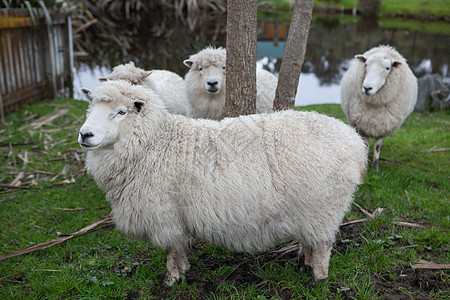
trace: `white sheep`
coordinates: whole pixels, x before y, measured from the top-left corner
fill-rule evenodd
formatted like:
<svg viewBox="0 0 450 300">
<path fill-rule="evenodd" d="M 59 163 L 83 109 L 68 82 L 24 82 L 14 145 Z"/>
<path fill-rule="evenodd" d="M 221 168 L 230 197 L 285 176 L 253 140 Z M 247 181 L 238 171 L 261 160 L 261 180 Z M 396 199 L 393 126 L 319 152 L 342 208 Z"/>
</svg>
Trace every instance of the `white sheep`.
<svg viewBox="0 0 450 300">
<path fill-rule="evenodd" d="M 224 114 L 226 87 L 226 76 L 225 72 L 226 66 L 226 49 L 220 48 L 207 47 L 196 54 L 192 55 L 187 59 L 182 62 L 190 69 L 185 77 L 187 97 L 194 110 L 193 116 L 199 118 L 204 118 L 218 120 L 223 119 Z M 257 68 L 256 73 L 257 96 L 256 103 L 256 113 L 266 113 L 272 111 L 275 94 L 278 80 L 276 76 L 265 70 Z"/>
<path fill-rule="evenodd" d="M 107 77 L 99 78 L 100 81 L 113 80 L 125 80 L 133 84 L 139 84 L 148 87 L 157 93 L 161 98 L 165 107 L 170 113 L 183 115 L 187 116 L 191 115 L 192 108 L 186 97 L 184 79 L 176 73 L 165 70 L 156 70 L 146 71 L 135 66 L 134 62 L 131 61 L 127 64 L 122 64 L 114 67 L 112 72 Z"/>
<path fill-rule="evenodd" d="M 389 46 L 380 46 L 371 49 L 361 55 L 356 55 L 353 63 L 344 75 L 341 82 L 341 105 L 350 125 L 356 128 L 363 138 L 369 150 L 369 137 L 375 138 L 373 150 L 373 168 L 378 172 L 378 162 L 383 138 L 397 132 L 408 115 L 413 111 L 417 98 L 417 79 L 412 72 L 404 58 L 393 48 Z"/>
<path fill-rule="evenodd" d="M 366 168 L 366 148 L 361 138 L 353 128 L 336 119 L 311 112 L 287 111 L 225 119 L 221 121 L 202 119 L 190 119 L 183 116 L 170 114 L 165 110 L 157 95 L 140 86 L 134 86 L 124 81 L 109 81 L 92 91 L 81 89 L 90 101 L 87 117 L 79 132 L 78 142 L 86 151 L 86 167 L 106 196 L 112 207 L 112 216 L 118 229 L 131 236 L 150 240 L 153 245 L 167 251 L 167 273 L 164 283 L 170 286 L 183 277 L 189 266 L 185 252 L 192 237 L 240 251 L 252 253 L 265 250 L 281 242 L 296 238 L 305 250 L 305 263 L 312 267 L 315 280 L 327 278 L 331 249 L 342 220 L 352 201 L 353 194 Z"/>
</svg>

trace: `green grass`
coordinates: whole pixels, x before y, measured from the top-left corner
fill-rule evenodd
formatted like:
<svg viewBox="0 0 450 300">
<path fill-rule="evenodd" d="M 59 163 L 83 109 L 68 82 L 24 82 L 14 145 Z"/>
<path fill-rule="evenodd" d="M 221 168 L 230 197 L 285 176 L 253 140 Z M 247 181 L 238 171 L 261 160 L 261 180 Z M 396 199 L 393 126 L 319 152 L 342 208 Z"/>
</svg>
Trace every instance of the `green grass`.
<svg viewBox="0 0 450 300">
<path fill-rule="evenodd" d="M 269 252 L 253 256 L 234 253 L 223 248 L 199 243 L 194 244 L 188 256 L 192 267 L 187 280 L 165 289 L 161 284 L 165 271 L 165 254 L 145 241 L 134 240 L 109 227 L 85 234 L 49 248 L 0 261 L 0 299 L 121 299 L 140 295 L 140 299 L 200 299 L 278 299 L 290 297 L 300 299 L 384 299 L 379 282 L 381 277 L 400 283 L 409 276 L 422 276 L 426 271 L 412 271 L 410 266 L 419 259 L 442 263 L 450 263 L 448 231 L 439 230 L 438 226 L 450 227 L 449 191 L 450 165 L 450 136 L 449 131 L 450 117 L 448 112 L 412 113 L 397 134 L 384 140 L 379 173 L 369 169 L 355 197 L 356 203 L 372 213 L 379 207 L 385 209 L 379 217 L 353 227 L 353 233 L 343 229 L 331 258 L 329 278 L 315 287 L 306 287 L 311 275 L 297 269 L 294 251 L 284 255 Z M 76 141 L 78 130 L 84 119 L 87 103 L 68 99 L 60 99 L 56 102 L 38 102 L 18 113 L 8 114 L 5 124 L 0 125 L 0 154 L 2 158 L 0 200 L 0 256 L 72 233 L 108 215 L 110 210 L 103 194 L 83 169 L 84 156 Z M 438 270 L 440 287 L 429 291 L 424 287 L 404 288 L 404 293 L 426 293 L 431 299 L 444 299 L 448 296 L 449 270 Z M 42 127 L 18 129 L 60 108 L 70 111 Z M 300 108 L 304 110 L 313 110 L 344 120 L 344 115 L 339 105 L 320 105 Z M 354 205 L 344 221 L 367 217 Z M 10 189 L 6 188 L 22 170 L 25 174 L 19 183 L 23 188 Z M 394 224 L 399 221 L 427 224 L 430 228 L 412 228 Z M 60 208 L 88 208 L 84 210 L 67 211 Z M 27 164 L 20 157 L 27 158 Z"/>
<path fill-rule="evenodd" d="M 383 15 L 406 15 L 427 16 L 431 15 L 436 16 L 449 16 L 450 0 L 434 0 L 430 1 L 416 0 L 382 0 L 379 9 L 379 13 Z M 358 0 L 315 0 L 314 3 L 316 7 L 329 7 L 351 9 L 355 6 L 358 6 Z"/>
</svg>

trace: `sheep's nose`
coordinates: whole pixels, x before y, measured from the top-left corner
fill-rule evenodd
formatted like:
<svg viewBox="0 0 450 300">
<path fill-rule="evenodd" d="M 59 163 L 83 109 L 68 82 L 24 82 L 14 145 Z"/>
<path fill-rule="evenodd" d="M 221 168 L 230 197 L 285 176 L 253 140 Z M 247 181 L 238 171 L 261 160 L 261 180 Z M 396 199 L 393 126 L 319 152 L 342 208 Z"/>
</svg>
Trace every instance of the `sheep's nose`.
<svg viewBox="0 0 450 300">
<path fill-rule="evenodd" d="M 373 89 L 372 87 L 365 87 L 364 85 L 364 91 L 367 92 Z"/>
<path fill-rule="evenodd" d="M 207 84 L 212 87 L 213 87 L 218 84 L 218 81 L 207 81 Z"/>
<path fill-rule="evenodd" d="M 83 140 L 84 140 L 88 138 L 92 137 L 95 135 L 91 132 L 88 132 L 84 133 L 80 132 L 80 135 Z"/>
</svg>

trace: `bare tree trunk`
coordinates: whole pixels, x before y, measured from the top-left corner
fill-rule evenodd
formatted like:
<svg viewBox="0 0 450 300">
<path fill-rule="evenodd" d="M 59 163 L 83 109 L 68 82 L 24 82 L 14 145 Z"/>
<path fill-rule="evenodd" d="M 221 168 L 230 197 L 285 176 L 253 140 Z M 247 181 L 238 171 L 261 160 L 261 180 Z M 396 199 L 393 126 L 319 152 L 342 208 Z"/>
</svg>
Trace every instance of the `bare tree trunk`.
<svg viewBox="0 0 450 300">
<path fill-rule="evenodd" d="M 304 61 L 313 8 L 314 4 L 314 0 L 296 0 L 295 3 L 291 21 L 286 45 L 278 79 L 278 84 L 274 101 L 274 110 L 293 109 L 295 105 L 295 99 L 302 65 Z"/>
<path fill-rule="evenodd" d="M 256 112 L 256 65 L 257 35 L 257 0 L 227 0 L 227 32 L 226 49 L 227 53 L 226 64 L 226 97 L 224 117 L 232 117 L 243 115 L 252 114 Z"/>
</svg>

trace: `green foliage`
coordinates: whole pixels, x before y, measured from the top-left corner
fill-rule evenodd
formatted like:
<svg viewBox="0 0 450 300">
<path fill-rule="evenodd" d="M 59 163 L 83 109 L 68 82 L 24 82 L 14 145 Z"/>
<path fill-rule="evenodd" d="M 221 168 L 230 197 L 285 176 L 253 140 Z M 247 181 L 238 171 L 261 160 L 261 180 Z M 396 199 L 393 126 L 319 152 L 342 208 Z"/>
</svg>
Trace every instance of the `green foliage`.
<svg viewBox="0 0 450 300">
<path fill-rule="evenodd" d="M 360 186 L 355 196 L 355 203 L 371 213 L 379 207 L 384 209 L 381 215 L 373 219 L 353 225 L 342 227 L 331 257 L 329 278 L 314 287 L 307 286 L 312 276 L 297 266 L 295 249 L 287 252 L 282 244 L 275 251 L 254 255 L 244 255 L 211 245 L 196 242 L 188 255 L 191 265 L 186 280 L 169 289 L 161 286 L 165 271 L 165 252 L 152 247 L 148 242 L 132 239 L 109 227 L 85 234 L 49 248 L 0 261 L 0 299 L 111 299 L 122 298 L 156 299 L 280 299 L 285 298 L 308 299 L 386 299 L 381 289 L 389 282 L 398 283 L 401 290 L 412 295 L 425 294 L 432 299 L 444 299 L 448 293 L 449 271 L 436 270 L 439 284 L 430 291 L 423 286 L 408 289 L 401 284 L 405 278 L 419 278 L 425 271 L 411 271 L 411 266 L 417 259 L 447 264 L 450 260 L 448 228 L 450 224 L 448 179 L 450 175 L 449 160 L 450 137 L 449 130 L 450 117 L 448 112 L 413 113 L 406 121 L 398 133 L 385 139 L 381 153 L 380 172 L 374 172 L 369 166 L 364 184 Z M 68 99 L 60 99 L 56 102 L 40 102 L 8 115 L 5 123 L 0 125 L 0 154 L 2 158 L 0 177 L 0 256 L 65 236 L 109 215 L 110 208 L 103 194 L 83 169 L 84 156 L 76 141 L 78 130 L 84 119 L 87 103 Z M 340 105 L 321 105 L 297 108 L 301 110 L 314 110 L 346 121 Z M 368 218 L 355 204 L 343 222 Z M 37 126 L 39 118 L 62 110 L 69 109 L 53 121 Z M 15 189 L 6 187 L 23 171 L 24 175 Z M 422 228 L 407 227 L 398 222 L 421 224 Z M 379 285 L 382 277 L 384 286 Z"/>
</svg>

